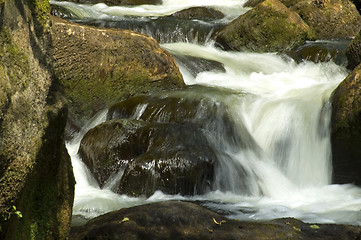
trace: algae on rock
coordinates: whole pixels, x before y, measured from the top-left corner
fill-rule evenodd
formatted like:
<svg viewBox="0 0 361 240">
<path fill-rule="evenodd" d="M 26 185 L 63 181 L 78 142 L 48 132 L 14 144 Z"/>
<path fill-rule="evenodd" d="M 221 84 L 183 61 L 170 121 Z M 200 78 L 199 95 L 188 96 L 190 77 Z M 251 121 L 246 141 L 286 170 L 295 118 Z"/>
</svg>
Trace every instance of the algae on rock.
<svg viewBox="0 0 361 240">
<path fill-rule="evenodd" d="M 47 10 L 49 6 L 48 1 L 8 1 L 0 3 L 0 140 L 0 239 L 66 239 L 70 226 L 74 186 L 74 180 L 70 160 L 65 147 L 63 136 L 67 113 L 66 102 L 61 92 L 61 88 L 56 81 L 51 68 L 52 61 L 50 26 L 50 19 Z M 14 206 L 21 212 L 23 217 L 19 218 L 11 212 Z"/>
</svg>

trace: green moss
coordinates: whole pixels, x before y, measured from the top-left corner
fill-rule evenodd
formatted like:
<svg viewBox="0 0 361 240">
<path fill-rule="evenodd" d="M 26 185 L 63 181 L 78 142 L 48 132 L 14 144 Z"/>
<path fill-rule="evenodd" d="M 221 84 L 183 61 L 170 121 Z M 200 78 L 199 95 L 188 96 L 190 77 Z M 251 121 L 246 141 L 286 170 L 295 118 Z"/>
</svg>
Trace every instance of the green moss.
<svg viewBox="0 0 361 240">
<path fill-rule="evenodd" d="M 26 88 L 28 81 L 28 77 L 30 74 L 29 61 L 27 55 L 14 43 L 11 32 L 8 28 L 4 27 L 0 35 L 1 42 L 0 43 L 0 59 L 2 72 L 6 72 L 6 74 L 10 80 L 12 86 L 17 86 L 19 90 Z"/>
<path fill-rule="evenodd" d="M 50 12 L 51 8 L 48 0 L 32 0 L 31 4 L 32 3 L 34 7 L 35 20 L 36 18 L 38 22 L 39 22 L 42 28 L 45 29 L 49 28 L 50 24 Z"/>
</svg>

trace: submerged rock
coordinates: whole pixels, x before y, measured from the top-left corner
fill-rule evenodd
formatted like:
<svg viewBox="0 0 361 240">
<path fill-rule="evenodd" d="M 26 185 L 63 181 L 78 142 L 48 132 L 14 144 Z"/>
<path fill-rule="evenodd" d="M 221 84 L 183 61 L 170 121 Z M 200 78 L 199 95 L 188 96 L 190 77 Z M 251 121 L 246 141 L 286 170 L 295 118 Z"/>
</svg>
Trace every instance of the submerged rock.
<svg viewBox="0 0 361 240">
<path fill-rule="evenodd" d="M 346 66 L 347 64 L 346 50 L 349 44 L 350 40 L 344 40 L 332 41 L 308 41 L 304 44 L 294 49 L 283 52 L 292 58 L 297 62 L 307 61 L 311 61 L 316 63 L 333 61 L 339 65 Z"/>
<path fill-rule="evenodd" d="M 108 5 L 139 5 L 148 4 L 152 5 L 161 4 L 162 2 L 162 0 L 65 0 L 67 1 L 82 4 L 91 4 L 104 3 Z"/>
<path fill-rule="evenodd" d="M 326 239 L 340 240 L 357 239 L 361 233 L 360 227 L 354 226 L 316 224 L 307 224 L 295 219 L 289 218 L 258 222 L 244 222 L 225 218 L 225 217 L 196 204 L 188 202 L 170 201 L 144 205 L 121 210 L 108 213 L 91 220 L 83 226 L 72 228 L 71 232 L 70 239 L 110 239 L 114 240 L 123 239 L 131 240 L 146 239 L 186 239 L 190 240 L 195 239 L 215 239 L 219 240 L 246 239 L 258 239 L 262 240 L 271 239 Z"/>
<path fill-rule="evenodd" d="M 354 37 L 361 28 L 361 17 L 356 8 L 349 0 L 300 0 L 296 1 L 290 0 L 281 0 L 289 9 L 299 14 L 299 15 L 310 27 L 314 31 L 316 39 L 330 39 L 341 38 L 341 39 Z"/>
<path fill-rule="evenodd" d="M 152 195 L 157 189 L 169 194 L 179 194 L 186 195 L 201 194 L 210 189 L 210 185 L 213 180 L 214 166 L 217 157 L 210 146 L 201 129 L 190 123 L 150 123 L 132 120 L 113 120 L 104 123 L 90 130 L 82 139 L 79 151 L 81 157 L 102 187 L 112 174 L 120 174 L 120 170 L 125 170 L 118 185 L 113 187 L 116 192 L 133 196 Z"/>
<path fill-rule="evenodd" d="M 0 239 L 67 239 L 71 218 L 74 193 L 74 178 L 70 158 L 65 147 L 63 135 L 67 116 L 66 100 L 52 70 L 53 61 L 51 43 L 49 7 L 48 1 L 10 1 L 6 0 L 0 2 L 0 134 Z"/>
<path fill-rule="evenodd" d="M 62 20 L 54 17 L 53 32 L 54 55 L 55 61 L 55 73 L 65 88 L 65 93 L 69 100 L 69 109 L 75 120 L 82 123 L 100 110 L 135 94 L 157 92 L 167 89 L 177 89 L 185 86 L 182 76 L 172 56 L 166 51 L 162 49 L 154 39 L 146 35 L 127 30 L 103 29 L 80 25 Z"/>
<path fill-rule="evenodd" d="M 346 53 L 348 61 L 348 65 L 347 67 L 352 70 L 353 69 L 358 65 L 361 63 L 361 30 L 357 35 L 351 42 L 347 49 Z"/>
<path fill-rule="evenodd" d="M 252 9 L 229 24 L 215 34 L 215 40 L 220 46 L 227 50 L 248 50 L 260 52 L 269 52 L 290 49 L 304 42 L 305 41 L 314 39 L 314 35 L 311 29 L 301 18 L 298 14 L 290 10 L 278 0 L 267 0 L 258 4 Z"/>
<path fill-rule="evenodd" d="M 173 17 L 175 17 L 183 19 L 194 19 L 209 20 L 213 20 L 220 19 L 224 18 L 224 14 L 221 12 L 212 8 L 206 7 L 191 7 L 193 8 L 186 9 L 172 14 Z"/>
<path fill-rule="evenodd" d="M 337 87 L 333 94 L 332 99 L 331 137 L 332 151 L 333 175 L 333 183 L 354 183 L 357 185 L 361 186 L 361 103 L 361 64 L 352 71 L 347 78 Z"/>
</svg>

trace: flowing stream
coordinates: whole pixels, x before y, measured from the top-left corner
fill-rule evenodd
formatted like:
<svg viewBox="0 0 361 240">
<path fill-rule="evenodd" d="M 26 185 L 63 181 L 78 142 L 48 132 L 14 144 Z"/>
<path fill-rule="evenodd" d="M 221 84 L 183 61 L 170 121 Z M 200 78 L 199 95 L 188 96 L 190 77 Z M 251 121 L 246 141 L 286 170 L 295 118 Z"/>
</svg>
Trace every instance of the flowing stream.
<svg viewBox="0 0 361 240">
<path fill-rule="evenodd" d="M 216 48 L 210 39 L 210 33 L 250 9 L 242 7 L 246 0 L 164 0 L 164 4 L 155 6 L 145 5 L 134 7 L 109 7 L 104 4 L 88 5 L 79 5 L 67 2 L 51 1 L 51 4 L 63 7 L 72 12 L 71 20 L 103 27 L 115 27 L 132 29 L 154 36 L 175 58 L 192 95 L 201 89 L 203 95 L 225 104 L 236 124 L 237 133 L 247 144 L 247 148 L 230 146 L 225 133 L 210 134 L 208 138 L 214 142 L 215 151 L 224 151 L 232 163 L 218 170 L 216 177 L 220 183 L 217 189 L 204 195 L 189 197 L 177 195 L 166 195 L 159 191 L 149 198 L 134 198 L 112 192 L 112 184 L 119 180 L 120 173 L 109 181 L 103 189 L 99 188 L 77 154 L 81 138 L 87 130 L 104 121 L 107 113 L 102 111 L 84 127 L 82 132 L 66 145 L 72 158 L 76 182 L 75 200 L 73 212 L 75 221 L 82 218 L 89 219 L 110 211 L 151 202 L 175 199 L 197 201 L 208 207 L 240 220 L 263 220 L 284 217 L 294 217 L 307 222 L 326 223 L 341 223 L 361 225 L 361 189 L 351 184 L 343 185 L 331 185 L 331 174 L 332 170 L 329 126 L 331 106 L 329 98 L 334 89 L 348 74 L 346 69 L 332 61 L 323 63 L 315 63 L 308 61 L 297 62 L 286 56 L 274 53 L 226 52 Z M 211 6 L 223 12 L 226 17 L 220 20 L 207 21 L 195 20 L 173 20 L 168 16 L 173 13 L 194 6 Z M 241 166 L 248 174 L 247 183 L 248 193 L 238 191 L 241 181 L 238 176 L 237 169 L 231 166 Z"/>
</svg>

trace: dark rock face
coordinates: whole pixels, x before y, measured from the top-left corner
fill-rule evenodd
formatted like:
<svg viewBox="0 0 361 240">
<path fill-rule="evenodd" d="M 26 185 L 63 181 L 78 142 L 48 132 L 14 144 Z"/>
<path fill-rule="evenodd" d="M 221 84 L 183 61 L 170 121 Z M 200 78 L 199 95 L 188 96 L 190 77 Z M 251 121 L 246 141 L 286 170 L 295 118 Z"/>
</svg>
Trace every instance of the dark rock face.
<svg viewBox="0 0 361 240">
<path fill-rule="evenodd" d="M 59 84 L 55 79 L 52 67 L 53 61 L 52 54 L 49 11 L 50 7 L 47 1 L 21 1 L 0 1 L 0 148 L 0 239 L 66 239 L 70 226 L 73 199 L 74 195 L 74 179 L 70 159 L 65 147 L 63 135 L 67 116 L 66 102 Z M 15 214 L 14 205 L 22 214 L 22 219 Z"/>
<path fill-rule="evenodd" d="M 258 4 L 252 9 L 232 22 L 228 25 L 216 33 L 215 38 L 216 42 L 223 48 L 227 50 L 248 50 L 260 52 L 269 52 L 290 49 L 302 43 L 306 40 L 312 40 L 314 37 L 312 30 L 301 18 L 298 14 L 290 10 L 278 0 L 267 0 Z"/>
<path fill-rule="evenodd" d="M 115 120 L 104 123 L 90 130 L 82 139 L 79 151 L 80 155 L 100 184 L 103 185 L 111 175 L 124 168 L 124 173 L 117 188 L 116 192 L 133 196 L 152 195 L 157 189 L 166 193 L 188 195 L 201 194 L 210 189 L 210 185 L 213 179 L 214 167 L 216 156 L 209 145 L 201 130 L 192 124 L 162 123 L 147 123 L 142 121 Z"/>
<path fill-rule="evenodd" d="M 331 124 L 332 136 L 331 141 L 332 145 L 333 165 L 333 183 L 354 183 L 361 186 L 361 162 L 360 158 L 361 154 L 361 84 L 361 65 L 360 65 L 354 69 L 354 70 L 337 88 L 334 92 L 332 98 L 332 115 Z"/>
<path fill-rule="evenodd" d="M 84 226 L 72 228 L 70 239 L 111 239 L 115 240 L 120 239 L 138 240 L 143 239 L 150 239 L 154 240 L 159 239 L 215 239 L 219 240 L 246 239 L 259 239 L 263 240 L 270 239 L 331 239 L 335 240 L 350 239 L 358 239 L 361 233 L 360 227 L 353 226 L 331 225 L 325 225 L 321 224 L 313 225 L 304 223 L 295 219 L 287 218 L 264 222 L 244 222 L 228 219 L 218 214 L 193 203 L 185 202 L 170 201 L 150 204 L 117 211 L 106 214 L 90 221 Z"/>
<path fill-rule="evenodd" d="M 69 101 L 69 110 L 74 120 L 82 124 L 100 110 L 110 106 L 135 94 L 157 92 L 164 90 L 184 88 L 185 84 L 177 66 L 174 60 L 168 52 L 160 48 L 159 44 L 151 37 L 128 30 L 102 29 L 79 25 L 62 20 L 54 17 L 53 32 L 55 67 L 56 75 L 65 88 L 65 92 Z"/>
<path fill-rule="evenodd" d="M 118 192 L 136 196 L 143 195 L 149 196 L 159 189 L 166 193 L 190 195 L 203 193 L 213 189 L 230 190 L 245 194 L 249 193 L 248 178 L 253 177 L 253 173 L 246 170 L 229 157 L 230 151 L 238 152 L 240 148 L 245 150 L 256 147 L 246 128 L 241 130 L 242 134 L 239 134 L 239 128 L 228 113 L 226 105 L 213 98 L 206 98 L 207 93 L 217 97 L 217 90 L 210 93 L 208 88 L 196 87 L 191 87 L 184 90 L 157 94 L 151 96 L 143 95 L 133 97 L 114 105 L 109 109 L 107 117 L 108 121 L 94 128 L 87 133 L 82 140 L 79 152 L 83 160 L 95 176 L 101 186 L 104 186 L 112 174 L 124 171 L 119 184 L 114 190 Z M 229 185 L 231 177 L 236 177 L 240 180 L 236 187 Z M 229 173 L 232 172 L 231 176 L 214 177 L 225 172 Z"/>
<path fill-rule="evenodd" d="M 339 65 L 346 66 L 348 62 L 346 55 L 346 50 L 351 40 L 346 40 L 342 41 L 338 40 L 336 41 L 310 41 L 296 48 L 289 51 L 283 52 L 292 58 L 299 63 L 303 61 L 311 61 L 316 63 L 333 61 Z"/>
<path fill-rule="evenodd" d="M 361 63 L 361 30 L 357 35 L 351 42 L 347 49 L 346 53 L 348 61 L 348 66 L 346 66 L 350 69 L 353 69 L 358 65 Z"/>
<path fill-rule="evenodd" d="M 288 0 L 281 0 L 281 2 L 287 6 L 291 10 L 296 12 L 310 27 L 316 35 L 316 39 L 321 39 L 350 38 L 355 36 L 361 28 L 361 17 L 354 4 L 347 0 L 302 0 L 298 1 Z"/>
<path fill-rule="evenodd" d="M 161 4 L 162 2 L 162 0 L 66 0 L 68 1 L 77 3 L 82 4 L 91 4 L 104 3 L 108 5 L 137 5 L 148 4 L 152 5 Z"/>
<path fill-rule="evenodd" d="M 211 20 L 222 19 L 224 16 L 225 15 L 221 12 L 217 10 L 207 7 L 195 7 L 187 9 L 172 14 L 172 16 L 179 18 L 186 19 L 194 19 Z"/>
</svg>

